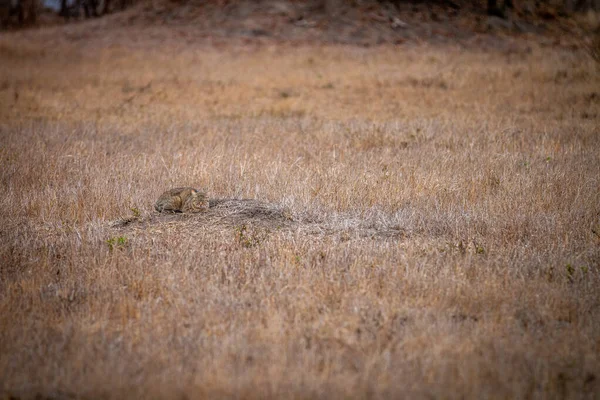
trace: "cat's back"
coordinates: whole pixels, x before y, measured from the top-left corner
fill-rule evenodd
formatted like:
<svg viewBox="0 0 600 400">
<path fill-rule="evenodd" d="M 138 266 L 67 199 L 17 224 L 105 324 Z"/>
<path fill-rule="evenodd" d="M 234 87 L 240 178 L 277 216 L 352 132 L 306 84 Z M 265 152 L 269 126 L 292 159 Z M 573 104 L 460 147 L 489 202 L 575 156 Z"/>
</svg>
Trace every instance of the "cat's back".
<svg viewBox="0 0 600 400">
<path fill-rule="evenodd" d="M 155 209 L 160 212 L 197 212 L 202 211 L 208 208 L 208 199 L 205 193 L 191 187 L 177 187 L 165 191 L 159 198 L 155 204 Z"/>
<path fill-rule="evenodd" d="M 191 187 L 179 187 L 177 188 L 173 188 L 166 191 L 160 196 L 163 197 L 172 197 L 176 196 L 181 197 L 188 197 L 197 190 Z"/>
</svg>

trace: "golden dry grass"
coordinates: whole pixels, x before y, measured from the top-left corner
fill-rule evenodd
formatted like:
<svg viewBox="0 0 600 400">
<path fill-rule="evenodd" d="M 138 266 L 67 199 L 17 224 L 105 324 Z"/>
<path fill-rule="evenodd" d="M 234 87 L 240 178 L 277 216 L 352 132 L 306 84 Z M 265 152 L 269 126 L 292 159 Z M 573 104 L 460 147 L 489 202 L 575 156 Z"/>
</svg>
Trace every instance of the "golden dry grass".
<svg viewBox="0 0 600 400">
<path fill-rule="evenodd" d="M 579 52 L 530 46 L 530 51 L 487 51 L 417 46 L 370 48 L 274 45 L 248 48 L 197 46 L 141 48 L 110 45 L 99 40 L 85 48 L 64 44 L 50 48 L 33 32 L 24 39 L 17 34 L 0 37 L 0 180 L 0 392 L 22 397 L 97 398 L 597 398 L 600 388 L 600 80 L 593 63 Z M 166 188 L 186 185 L 206 188 L 214 198 L 247 198 L 273 213 L 156 216 L 151 205 Z M 130 224 L 114 223 L 128 217 Z"/>
</svg>

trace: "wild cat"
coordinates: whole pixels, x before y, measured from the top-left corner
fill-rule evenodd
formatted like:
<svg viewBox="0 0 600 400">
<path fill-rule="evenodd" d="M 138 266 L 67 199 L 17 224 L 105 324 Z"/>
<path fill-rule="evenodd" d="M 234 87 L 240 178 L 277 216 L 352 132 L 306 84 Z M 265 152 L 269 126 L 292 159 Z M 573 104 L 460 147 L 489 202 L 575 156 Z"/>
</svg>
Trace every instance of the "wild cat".
<svg viewBox="0 0 600 400">
<path fill-rule="evenodd" d="M 206 193 L 190 187 L 172 188 L 162 194 L 154 205 L 157 212 L 171 212 L 194 213 L 207 211 L 209 207 L 209 200 Z"/>
</svg>

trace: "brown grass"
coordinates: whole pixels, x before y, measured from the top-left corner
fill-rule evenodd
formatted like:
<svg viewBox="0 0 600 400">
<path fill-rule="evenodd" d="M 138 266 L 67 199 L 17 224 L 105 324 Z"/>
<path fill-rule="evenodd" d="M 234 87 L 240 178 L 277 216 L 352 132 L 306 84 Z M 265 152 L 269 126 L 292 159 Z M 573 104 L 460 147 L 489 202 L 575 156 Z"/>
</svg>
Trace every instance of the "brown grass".
<svg viewBox="0 0 600 400">
<path fill-rule="evenodd" d="M 0 392 L 22 397 L 92 398 L 595 398 L 600 392 L 600 81 L 593 62 L 580 52 L 531 47 L 529 52 L 499 52 L 417 46 L 372 48 L 263 46 L 257 48 L 189 46 L 173 51 L 165 47 L 148 50 L 111 46 L 99 40 L 84 48 L 64 44 L 49 48 L 32 33 L 0 37 L 0 180 Z M 156 216 L 151 204 L 168 187 L 188 185 L 204 188 L 216 199 L 256 199 L 252 202 L 214 200 L 209 214 Z"/>
</svg>

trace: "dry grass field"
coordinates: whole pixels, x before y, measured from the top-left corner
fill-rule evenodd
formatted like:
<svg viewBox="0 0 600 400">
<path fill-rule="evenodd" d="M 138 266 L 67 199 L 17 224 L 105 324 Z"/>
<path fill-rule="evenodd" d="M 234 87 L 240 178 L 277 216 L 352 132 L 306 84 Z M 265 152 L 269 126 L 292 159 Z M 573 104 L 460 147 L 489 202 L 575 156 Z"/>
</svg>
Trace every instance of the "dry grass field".
<svg viewBox="0 0 600 400">
<path fill-rule="evenodd" d="M 48 41 L 43 31 L 0 35 L 0 394 L 22 398 L 299 398 L 450 398 L 599 398 L 600 389 L 600 76 L 596 64 L 581 51 L 527 44 L 498 50 L 420 45 L 371 47 L 272 44 L 216 46 L 139 41 Z M 213 199 L 206 215 L 158 215 L 151 205 L 165 189 L 184 185 L 205 188 Z"/>
</svg>

